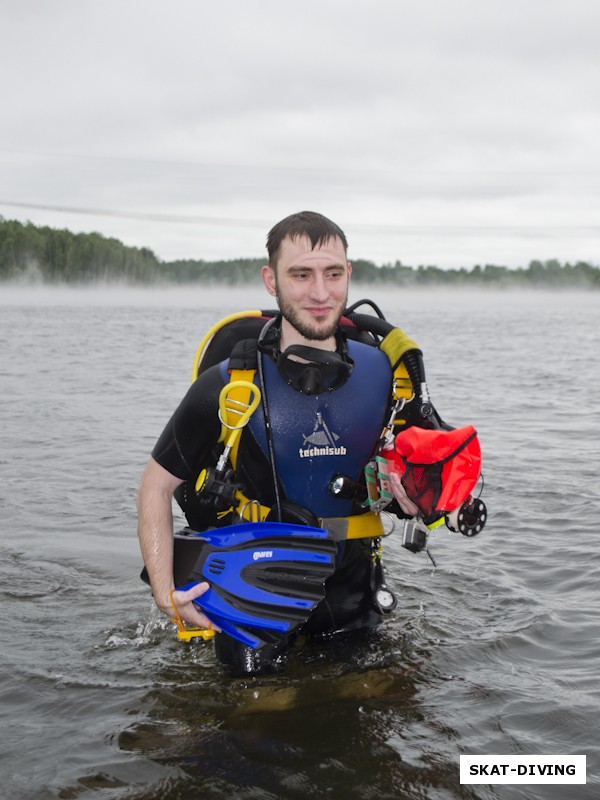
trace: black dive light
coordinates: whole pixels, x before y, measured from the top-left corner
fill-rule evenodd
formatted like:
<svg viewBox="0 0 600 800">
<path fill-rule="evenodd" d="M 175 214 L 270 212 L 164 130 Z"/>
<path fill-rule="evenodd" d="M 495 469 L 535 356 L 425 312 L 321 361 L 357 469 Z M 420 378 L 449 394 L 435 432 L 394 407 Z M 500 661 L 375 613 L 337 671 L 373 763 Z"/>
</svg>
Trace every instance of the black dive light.
<svg viewBox="0 0 600 800">
<path fill-rule="evenodd" d="M 328 488 L 330 494 L 341 499 L 354 500 L 361 502 L 365 500 L 367 495 L 365 486 L 351 478 L 342 474 L 337 474 L 329 481 Z"/>
</svg>

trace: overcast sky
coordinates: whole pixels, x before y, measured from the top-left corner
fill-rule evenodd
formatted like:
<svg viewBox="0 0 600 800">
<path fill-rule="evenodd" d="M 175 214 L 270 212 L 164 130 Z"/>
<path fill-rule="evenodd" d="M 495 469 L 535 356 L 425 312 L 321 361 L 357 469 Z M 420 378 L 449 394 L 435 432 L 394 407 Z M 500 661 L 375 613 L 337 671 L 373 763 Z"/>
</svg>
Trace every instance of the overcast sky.
<svg viewBox="0 0 600 800">
<path fill-rule="evenodd" d="M 0 216 L 79 231 L 97 231 L 135 246 L 149 246 L 161 259 L 253 257 L 263 255 L 266 231 L 283 216 L 305 208 L 324 212 L 345 228 L 353 258 L 451 267 L 484 264 L 526 265 L 532 258 L 600 261 L 600 3 L 595 0 L 311 0 L 178 0 L 174 2 L 151 0 L 0 0 L 2 90 L 0 96 Z"/>
</svg>

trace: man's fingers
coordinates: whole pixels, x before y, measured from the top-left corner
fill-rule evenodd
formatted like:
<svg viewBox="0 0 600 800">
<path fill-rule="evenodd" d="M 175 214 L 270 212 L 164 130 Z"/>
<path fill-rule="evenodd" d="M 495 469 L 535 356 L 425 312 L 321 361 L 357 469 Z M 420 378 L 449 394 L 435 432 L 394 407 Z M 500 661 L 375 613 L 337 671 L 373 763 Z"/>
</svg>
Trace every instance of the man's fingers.
<svg viewBox="0 0 600 800">
<path fill-rule="evenodd" d="M 207 582 L 201 582 L 185 591 L 177 590 L 173 592 L 173 599 L 177 606 L 178 611 L 182 619 L 195 626 L 220 631 L 220 628 L 216 625 L 194 605 L 193 601 L 202 596 L 210 587 Z"/>
<path fill-rule="evenodd" d="M 393 494 L 403 512 L 410 515 L 414 516 L 419 513 L 419 508 L 408 496 L 400 478 L 397 473 L 392 472 L 390 475 L 390 481 Z"/>
<path fill-rule="evenodd" d="M 179 602 L 184 603 L 193 601 L 204 594 L 210 587 L 207 582 L 202 582 L 185 591 L 177 591 L 175 594 Z"/>
</svg>

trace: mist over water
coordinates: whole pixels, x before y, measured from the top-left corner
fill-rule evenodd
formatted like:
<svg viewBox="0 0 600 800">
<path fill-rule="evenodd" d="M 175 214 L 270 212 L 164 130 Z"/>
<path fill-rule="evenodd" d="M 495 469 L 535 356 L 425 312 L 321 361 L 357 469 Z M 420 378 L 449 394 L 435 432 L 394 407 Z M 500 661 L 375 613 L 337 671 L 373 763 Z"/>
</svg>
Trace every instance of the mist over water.
<svg viewBox="0 0 600 800">
<path fill-rule="evenodd" d="M 30 306 L 139 307 L 214 308 L 215 304 L 232 312 L 247 308 L 272 308 L 274 302 L 258 278 L 256 283 L 228 287 L 193 284 L 179 286 L 171 284 L 143 287 L 124 284 L 97 283 L 94 287 L 65 284 L 53 285 L 38 283 L 26 286 L 15 283 L 0 284 L 0 306 Z M 578 298 L 588 294 L 588 290 L 565 291 L 561 289 L 552 290 L 518 289 L 511 288 L 495 290 L 475 288 L 469 289 L 454 287 L 431 289 L 407 287 L 402 289 L 378 285 L 375 289 L 367 284 L 354 282 L 351 287 L 349 304 L 366 296 L 381 305 L 396 306 L 407 314 L 412 306 L 431 312 L 433 302 L 439 302 L 440 298 L 454 306 L 465 307 L 475 302 L 476 307 L 498 307 L 506 305 L 513 307 L 531 306 L 543 299 L 544 307 L 570 307 L 569 302 L 565 306 L 564 297 Z M 595 294 L 590 288 L 590 302 L 593 306 Z"/>
<path fill-rule="evenodd" d="M 269 297 L 262 285 L 253 285 L 246 287 L 234 287 L 225 290 L 221 287 L 158 285 L 147 287 L 134 287 L 129 285 L 107 284 L 98 284 L 92 288 L 66 284 L 51 286 L 37 284 L 27 287 L 14 284 L 6 284 L 0 287 L 0 304 L 11 306 L 38 306 L 131 307 L 170 307 L 183 308 L 210 307 L 212 303 L 230 305 L 238 310 L 251 300 L 261 307 Z"/>
<path fill-rule="evenodd" d="M 401 600 L 385 628 L 368 636 L 310 643 L 296 652 L 286 673 L 272 678 L 233 680 L 217 667 L 210 643 L 187 647 L 177 642 L 172 627 L 155 609 L 139 574 L 141 563 L 135 532 L 135 488 L 154 442 L 186 389 L 197 344 L 207 329 L 223 315 L 242 309 L 273 308 L 273 300 L 258 286 L 234 289 L 101 287 L 96 289 L 0 287 L 0 472 L 2 639 L 0 669 L 2 793 L 9 800 L 89 798 L 395 798 L 539 800 L 594 798 L 600 790 L 600 749 L 595 732 L 600 709 L 600 568 L 597 539 L 600 406 L 600 295 L 592 293 L 482 292 L 369 289 L 355 284 L 349 302 L 368 295 L 423 348 L 432 402 L 451 425 L 475 424 L 482 443 L 489 522 L 484 532 L 472 541 L 440 527 L 430 538 L 438 566 L 403 549 L 393 532 L 385 541 L 387 577 Z M 457 772 L 460 753 L 587 754 L 588 786 L 460 786 Z"/>
</svg>

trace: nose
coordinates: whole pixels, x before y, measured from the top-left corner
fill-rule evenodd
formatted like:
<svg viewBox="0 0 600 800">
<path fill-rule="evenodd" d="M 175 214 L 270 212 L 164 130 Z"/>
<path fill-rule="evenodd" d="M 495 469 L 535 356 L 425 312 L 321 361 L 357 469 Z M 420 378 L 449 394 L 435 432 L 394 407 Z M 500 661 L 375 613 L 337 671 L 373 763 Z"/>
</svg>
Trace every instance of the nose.
<svg viewBox="0 0 600 800">
<path fill-rule="evenodd" d="M 321 302 L 325 302 L 329 296 L 329 290 L 325 276 L 319 272 L 316 272 L 313 276 L 310 287 L 311 291 L 310 294 L 312 299 Z"/>
</svg>

